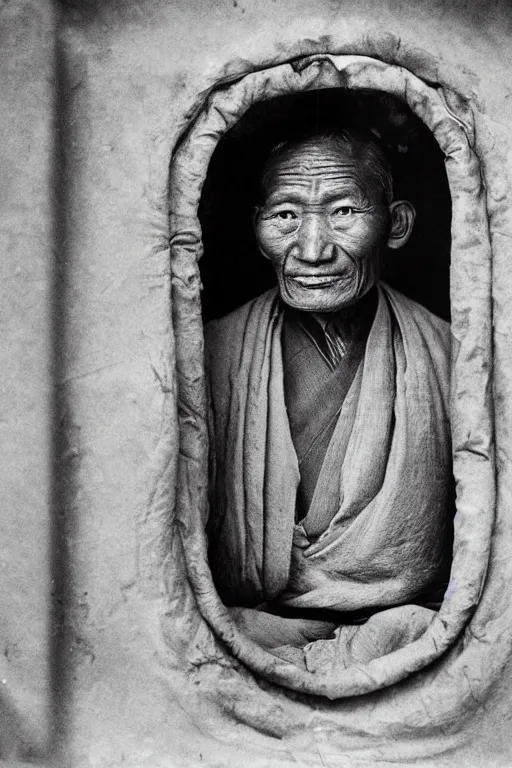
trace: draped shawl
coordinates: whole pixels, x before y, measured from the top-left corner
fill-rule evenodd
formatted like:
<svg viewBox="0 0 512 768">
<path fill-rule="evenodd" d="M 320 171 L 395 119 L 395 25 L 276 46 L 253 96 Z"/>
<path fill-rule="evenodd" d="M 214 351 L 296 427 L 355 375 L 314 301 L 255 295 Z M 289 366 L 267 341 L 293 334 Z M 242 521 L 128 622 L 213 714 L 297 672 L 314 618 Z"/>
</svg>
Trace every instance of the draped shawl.
<svg viewBox="0 0 512 768">
<path fill-rule="evenodd" d="M 308 515 L 299 525 L 295 521 L 296 498 L 300 477 L 285 404 L 281 339 L 284 312 L 275 288 L 220 320 L 209 323 L 206 330 L 206 364 L 209 381 L 211 481 L 208 532 L 212 573 L 220 596 L 227 605 L 255 606 L 270 599 L 294 608 L 320 608 L 345 611 L 404 604 L 444 581 L 449 566 L 451 454 L 448 414 L 449 366 L 449 326 L 418 304 L 381 283 L 376 315 L 367 340 L 364 357 L 345 399 L 322 466 Z M 325 520 L 325 531 L 311 541 L 306 533 L 309 517 Z"/>
</svg>

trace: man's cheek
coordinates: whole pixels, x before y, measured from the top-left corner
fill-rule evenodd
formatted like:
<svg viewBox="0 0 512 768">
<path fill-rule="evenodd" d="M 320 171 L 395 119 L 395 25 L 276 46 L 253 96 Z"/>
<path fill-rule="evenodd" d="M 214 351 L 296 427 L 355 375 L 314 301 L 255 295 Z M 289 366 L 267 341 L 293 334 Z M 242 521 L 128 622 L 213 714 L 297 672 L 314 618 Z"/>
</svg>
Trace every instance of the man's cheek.
<svg viewBox="0 0 512 768">
<path fill-rule="evenodd" d="M 275 264 L 282 263 L 293 244 L 290 240 L 289 236 L 287 237 L 278 233 L 279 234 L 269 234 L 258 237 L 258 243 L 260 250 L 264 256 Z"/>
<path fill-rule="evenodd" d="M 354 226 L 352 227 L 338 230 L 333 233 L 333 237 L 340 245 L 348 247 L 354 250 L 359 250 L 364 249 L 365 245 L 375 239 L 372 232 L 359 226 Z"/>
<path fill-rule="evenodd" d="M 349 255 L 354 261 L 359 262 L 366 259 L 372 259 L 376 255 L 376 251 L 379 245 L 379 238 L 375 237 L 373 232 L 345 232 L 336 234 L 333 240 L 341 251 Z"/>
</svg>

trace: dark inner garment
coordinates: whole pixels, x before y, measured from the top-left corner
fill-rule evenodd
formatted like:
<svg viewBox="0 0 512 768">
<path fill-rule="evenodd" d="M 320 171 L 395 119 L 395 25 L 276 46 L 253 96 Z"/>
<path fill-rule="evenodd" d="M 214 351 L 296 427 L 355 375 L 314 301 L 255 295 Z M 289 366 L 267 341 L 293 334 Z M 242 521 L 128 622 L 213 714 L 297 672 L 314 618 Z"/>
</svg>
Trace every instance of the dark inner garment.
<svg viewBox="0 0 512 768">
<path fill-rule="evenodd" d="M 366 342 L 375 314 L 378 293 L 374 287 L 352 310 L 354 334 L 346 354 L 337 364 L 330 361 L 329 350 L 325 348 L 325 335 L 319 323 L 308 312 L 300 312 L 286 306 L 282 335 L 283 363 L 286 374 L 284 382 L 285 398 L 290 424 L 290 429 L 299 464 L 301 482 L 298 489 L 296 519 L 301 522 L 307 515 L 329 443 L 333 434 L 343 403 L 364 355 Z M 322 533 L 329 521 L 305 523 L 310 540 Z"/>
</svg>

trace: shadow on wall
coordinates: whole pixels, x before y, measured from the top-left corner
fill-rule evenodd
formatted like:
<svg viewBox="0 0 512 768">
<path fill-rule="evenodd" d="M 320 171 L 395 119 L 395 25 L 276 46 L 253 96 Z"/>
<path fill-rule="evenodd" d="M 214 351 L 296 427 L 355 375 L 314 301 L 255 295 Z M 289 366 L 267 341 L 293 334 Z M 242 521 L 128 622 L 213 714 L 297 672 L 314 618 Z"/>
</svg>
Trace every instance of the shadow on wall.
<svg viewBox="0 0 512 768">
<path fill-rule="evenodd" d="M 445 319 L 450 317 L 449 289 L 451 200 L 444 164 L 444 156 L 431 132 L 403 101 L 387 93 L 373 90 L 345 90 L 335 88 L 290 95 L 258 102 L 251 107 L 234 127 L 221 138 L 210 162 L 199 209 L 199 217 L 203 232 L 204 254 L 200 264 L 203 287 L 203 317 L 205 321 L 222 316 L 274 285 L 273 269 L 259 253 L 252 229 L 252 210 L 257 201 L 261 169 L 271 149 L 277 144 L 311 130 L 334 132 L 339 128 L 363 126 L 377 131 L 387 146 L 393 170 L 395 197 L 409 199 L 416 208 L 417 218 L 411 239 L 403 249 L 389 253 L 384 278 L 391 285 Z"/>
</svg>

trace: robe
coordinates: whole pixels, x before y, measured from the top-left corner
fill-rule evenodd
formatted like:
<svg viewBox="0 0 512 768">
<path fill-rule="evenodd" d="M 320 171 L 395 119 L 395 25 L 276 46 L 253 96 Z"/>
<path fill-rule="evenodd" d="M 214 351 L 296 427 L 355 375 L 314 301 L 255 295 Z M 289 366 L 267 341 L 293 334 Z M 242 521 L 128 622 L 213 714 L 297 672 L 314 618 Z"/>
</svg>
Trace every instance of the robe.
<svg viewBox="0 0 512 768">
<path fill-rule="evenodd" d="M 326 321 L 314 317 L 311 313 L 295 310 L 285 305 L 281 340 L 282 344 L 285 400 L 291 435 L 299 466 L 300 481 L 297 493 L 296 519 L 304 519 L 309 511 L 320 472 L 341 408 L 362 360 L 369 330 L 375 315 L 377 292 L 374 288 L 354 306 L 344 311 L 342 321 L 342 337 L 337 333 L 338 341 L 334 355 L 325 332 Z M 308 515 L 306 524 L 309 536 L 318 535 L 329 521 L 317 520 Z M 339 320 L 336 315 L 329 322 L 331 334 L 336 331 L 336 324 Z"/>
<path fill-rule="evenodd" d="M 450 326 L 413 301 L 382 284 L 378 288 L 378 304 L 363 355 L 352 376 L 335 419 L 306 515 L 298 521 L 297 510 L 301 480 L 300 469 L 286 405 L 283 360 L 283 308 L 275 288 L 220 320 L 210 323 L 206 331 L 206 364 L 209 388 L 211 457 L 210 477 L 209 556 L 215 585 L 227 606 L 279 606 L 284 616 L 325 610 L 338 623 L 351 623 L 350 616 L 368 616 L 387 607 L 423 604 L 447 582 L 450 564 L 452 483 L 450 434 L 448 414 Z"/>
</svg>

